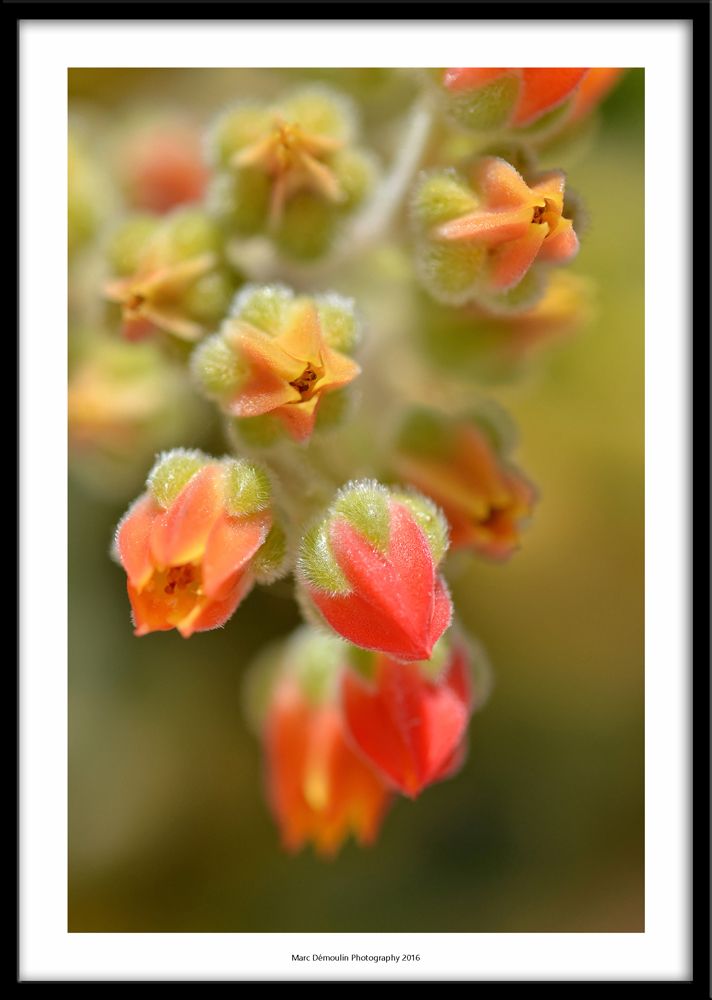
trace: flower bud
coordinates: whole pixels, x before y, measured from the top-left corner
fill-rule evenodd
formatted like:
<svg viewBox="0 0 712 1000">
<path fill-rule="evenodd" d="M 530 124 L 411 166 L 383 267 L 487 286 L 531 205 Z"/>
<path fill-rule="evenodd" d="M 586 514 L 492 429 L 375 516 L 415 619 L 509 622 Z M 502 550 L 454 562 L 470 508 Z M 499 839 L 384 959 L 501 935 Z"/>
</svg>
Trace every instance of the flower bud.
<svg viewBox="0 0 712 1000">
<path fill-rule="evenodd" d="M 343 671 L 341 678 L 342 705 L 349 734 L 356 748 L 389 784 L 413 799 L 427 786 L 452 775 L 464 762 L 467 725 L 473 710 L 485 702 L 489 683 L 489 667 L 484 653 L 478 645 L 455 633 L 452 637 L 445 636 L 436 644 L 431 661 L 424 663 L 401 663 L 383 653 L 365 654 L 371 661 Z"/>
<path fill-rule="evenodd" d="M 567 113 L 576 93 L 590 70 L 579 68 L 525 68 L 503 69 L 477 68 L 455 68 L 443 70 L 439 78 L 448 114 L 459 125 L 470 130 L 484 132 L 499 129 L 539 131 L 561 120 Z"/>
<path fill-rule="evenodd" d="M 113 145 L 112 158 L 118 181 L 131 208 L 164 214 L 179 205 L 201 202 L 204 196 L 209 175 L 208 168 L 204 161 L 201 130 L 188 117 L 178 114 L 165 113 L 157 115 L 143 116 L 120 130 Z"/>
<path fill-rule="evenodd" d="M 277 562 L 281 546 L 273 524 L 271 489 L 266 474 L 256 466 L 243 460 L 213 460 L 200 452 L 178 449 L 161 456 L 149 476 L 147 491 L 133 504 L 117 528 L 114 555 L 126 571 L 136 635 L 176 628 L 183 637 L 224 625 L 259 577 L 274 578 L 278 570 Z M 260 549 L 268 548 L 267 558 L 260 562 Z"/>
<path fill-rule="evenodd" d="M 304 627 L 278 648 L 272 648 L 263 653 L 248 677 L 251 714 L 259 729 L 266 758 L 266 780 L 268 800 L 286 850 L 297 851 L 310 841 L 320 855 L 334 855 L 351 831 L 361 845 L 375 841 L 391 796 L 383 781 L 353 750 L 348 743 L 343 714 L 337 696 L 345 649 L 343 643 Z"/>
<path fill-rule="evenodd" d="M 504 459 L 505 447 L 496 437 L 497 429 L 481 415 L 471 420 L 453 420 L 433 411 L 421 409 L 411 412 L 402 426 L 393 461 L 395 472 L 403 481 L 412 484 L 439 504 L 449 524 L 451 549 L 473 549 L 482 555 L 499 560 L 507 558 L 519 547 L 521 525 L 531 514 L 535 496 L 534 489 L 521 473 Z"/>
<path fill-rule="evenodd" d="M 356 130 L 354 110 L 348 98 L 321 85 L 299 90 L 274 107 L 248 101 L 225 112 L 215 122 L 208 145 L 219 173 L 213 192 L 213 203 L 237 235 L 243 237 L 264 233 L 270 235 L 284 256 L 305 260 L 319 257 L 331 247 L 341 221 L 355 210 L 373 186 L 376 170 L 371 155 L 353 145 Z"/>
<path fill-rule="evenodd" d="M 418 494 L 393 493 L 377 483 L 366 481 L 347 485 L 338 495 L 324 519 L 305 535 L 298 563 L 298 578 L 306 610 L 356 646 L 385 652 L 404 661 L 428 659 L 437 640 L 449 625 L 452 609 L 447 587 L 437 568 L 448 547 L 447 525 L 440 511 L 426 498 Z"/>
<path fill-rule="evenodd" d="M 477 159 L 470 170 L 470 183 L 450 171 L 423 174 L 415 190 L 412 209 L 418 243 L 417 258 L 421 279 L 428 292 L 444 304 L 459 305 L 480 297 L 509 292 L 519 284 L 535 262 L 563 263 L 570 260 L 578 251 L 578 241 L 570 220 L 563 217 L 565 179 L 563 173 L 555 171 L 538 178 L 530 187 L 512 165 L 497 157 L 490 156 Z"/>
<path fill-rule="evenodd" d="M 239 279 L 225 261 L 222 232 L 217 222 L 201 209 L 177 209 L 161 219 L 144 215 L 131 218 L 117 231 L 109 248 L 109 256 L 117 276 L 105 285 L 105 297 L 121 306 L 124 336 L 130 340 L 138 340 L 162 330 L 188 342 L 197 340 L 216 327 L 226 313 Z"/>
<path fill-rule="evenodd" d="M 334 294 L 314 298 L 296 297 L 290 289 L 280 285 L 262 287 L 249 285 L 240 292 L 232 308 L 232 316 L 224 322 L 219 332 L 202 343 L 193 354 L 191 365 L 195 379 L 205 395 L 216 402 L 227 415 L 252 421 L 270 415 L 279 420 L 292 438 L 300 443 L 306 442 L 313 432 L 318 409 L 324 396 L 339 390 L 359 375 L 360 367 L 347 355 L 356 347 L 359 331 L 352 302 Z"/>
</svg>

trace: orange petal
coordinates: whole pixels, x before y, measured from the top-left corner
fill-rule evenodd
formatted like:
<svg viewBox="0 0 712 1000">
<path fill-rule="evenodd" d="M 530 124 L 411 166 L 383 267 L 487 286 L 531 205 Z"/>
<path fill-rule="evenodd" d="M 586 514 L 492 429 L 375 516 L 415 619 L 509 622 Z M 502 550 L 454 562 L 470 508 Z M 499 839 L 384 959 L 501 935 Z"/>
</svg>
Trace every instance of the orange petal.
<svg viewBox="0 0 712 1000">
<path fill-rule="evenodd" d="M 567 225 L 551 236 L 541 245 L 540 260 L 545 261 L 562 263 L 572 259 L 578 251 L 579 245 L 578 239 L 569 220 L 561 220 Z"/>
<path fill-rule="evenodd" d="M 473 183 L 480 189 L 488 210 L 502 210 L 519 208 L 525 205 L 532 206 L 534 202 L 531 191 L 524 180 L 514 167 L 506 161 L 498 157 L 485 157 L 477 162 L 473 175 Z"/>
<path fill-rule="evenodd" d="M 194 632 L 205 631 L 223 626 L 232 615 L 241 602 L 251 589 L 254 583 L 254 576 L 249 572 L 243 573 L 237 572 L 231 582 L 231 585 L 224 597 L 218 600 L 206 598 L 200 600 L 187 616 L 175 625 L 183 638 L 189 638 Z"/>
<path fill-rule="evenodd" d="M 206 596 L 214 600 L 225 597 L 224 589 L 230 582 L 230 578 L 251 559 L 263 543 L 271 526 L 272 518 L 269 514 L 247 520 L 221 513 L 213 525 L 206 542 L 202 562 L 202 589 Z"/>
<path fill-rule="evenodd" d="M 348 383 L 360 374 L 361 370 L 360 366 L 348 356 L 333 350 L 323 343 L 321 350 L 321 362 L 324 368 L 324 377 L 318 382 L 319 391 L 332 391 Z"/>
<path fill-rule="evenodd" d="M 588 114 L 608 93 L 615 85 L 624 71 L 622 68 L 591 68 L 576 92 L 569 121 L 576 121 Z"/>
<path fill-rule="evenodd" d="M 492 288 L 498 291 L 503 291 L 513 287 L 520 281 L 536 258 L 550 229 L 547 224 L 531 224 L 526 234 L 519 239 L 502 245 L 493 252 L 491 262 L 490 283 Z"/>
<path fill-rule="evenodd" d="M 151 553 L 156 564 L 162 566 L 175 566 L 201 559 L 208 536 L 223 507 L 223 471 L 218 465 L 208 465 L 197 472 L 166 511 L 154 523 L 150 541 Z"/>
<path fill-rule="evenodd" d="M 435 238 L 453 241 L 475 241 L 494 247 L 506 242 L 518 239 L 525 235 L 532 218 L 532 209 L 526 206 L 515 210 L 492 212 L 479 210 L 462 217 L 437 226 L 433 234 Z"/>
<path fill-rule="evenodd" d="M 279 418 L 286 428 L 293 440 L 299 443 L 304 443 L 309 440 L 314 430 L 317 408 L 320 401 L 320 395 L 316 394 L 310 400 L 294 403 L 289 403 L 274 410 L 274 415 Z"/>
<path fill-rule="evenodd" d="M 528 68 L 521 70 L 522 81 L 516 105 L 510 123 L 516 127 L 527 125 L 548 111 L 552 110 L 564 101 L 582 81 L 588 72 L 588 68 Z"/>
<path fill-rule="evenodd" d="M 150 494 L 144 494 L 131 508 L 118 527 L 116 539 L 118 554 L 131 586 L 139 593 L 149 580 L 153 572 L 149 546 L 151 531 L 156 518 L 161 512 L 161 508 Z"/>
</svg>

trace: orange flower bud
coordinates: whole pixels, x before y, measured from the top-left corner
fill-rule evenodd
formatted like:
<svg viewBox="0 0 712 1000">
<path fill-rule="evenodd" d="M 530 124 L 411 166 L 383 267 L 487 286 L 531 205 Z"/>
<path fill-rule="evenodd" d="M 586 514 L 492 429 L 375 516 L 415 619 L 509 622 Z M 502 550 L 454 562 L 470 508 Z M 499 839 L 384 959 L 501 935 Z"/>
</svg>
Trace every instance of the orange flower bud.
<svg viewBox="0 0 712 1000">
<path fill-rule="evenodd" d="M 390 798 L 389 792 L 379 777 L 348 745 L 342 711 L 335 702 L 313 703 L 307 698 L 295 677 L 283 676 L 275 686 L 265 723 L 263 737 L 267 761 L 267 782 L 270 805 L 281 830 L 284 847 L 295 851 L 311 840 L 320 854 L 334 854 L 352 830 L 360 844 L 370 844 L 375 840 Z"/>
<path fill-rule="evenodd" d="M 519 284 L 535 262 L 564 263 L 572 259 L 578 251 L 578 242 L 571 220 L 563 217 L 565 177 L 561 171 L 553 171 L 538 178 L 530 187 L 512 165 L 499 157 L 489 156 L 476 160 L 470 171 L 471 186 L 450 170 L 423 175 L 415 193 L 413 211 L 419 238 L 419 270 L 428 291 L 440 301 L 455 305 L 490 295 L 508 292 Z"/>
<path fill-rule="evenodd" d="M 256 581 L 256 559 L 272 528 L 271 495 L 268 478 L 252 464 L 230 460 L 215 461 L 202 454 L 179 449 L 161 457 L 149 477 L 148 490 L 132 506 L 118 526 L 115 542 L 115 556 L 126 571 L 136 635 L 177 628 L 183 637 L 224 625 Z"/>
<path fill-rule="evenodd" d="M 310 438 L 314 429 L 318 408 L 324 395 L 341 389 L 360 373 L 360 366 L 345 353 L 355 347 L 356 325 L 351 301 L 333 295 L 314 298 L 295 297 L 290 289 L 280 285 L 260 287 L 249 285 L 239 294 L 233 306 L 232 317 L 224 322 L 219 333 L 205 341 L 194 353 L 191 364 L 196 379 L 207 396 L 216 400 L 224 411 L 235 418 L 250 418 L 271 413 L 280 420 L 293 440 L 303 444 Z"/>
<path fill-rule="evenodd" d="M 451 420 L 433 412 L 423 410 L 412 413 L 403 428 L 394 459 L 394 467 L 397 475 L 429 496 L 441 507 L 450 526 L 450 543 L 453 550 L 470 548 L 492 559 L 506 559 L 519 547 L 521 524 L 531 513 L 535 497 L 534 487 L 516 469 L 504 461 L 488 435 L 474 422 Z"/>
</svg>

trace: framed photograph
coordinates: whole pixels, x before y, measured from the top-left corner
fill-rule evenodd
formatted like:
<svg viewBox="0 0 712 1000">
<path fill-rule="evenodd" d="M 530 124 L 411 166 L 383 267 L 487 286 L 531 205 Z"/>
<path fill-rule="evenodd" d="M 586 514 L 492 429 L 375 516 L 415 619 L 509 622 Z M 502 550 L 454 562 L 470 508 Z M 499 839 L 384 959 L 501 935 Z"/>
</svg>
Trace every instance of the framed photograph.
<svg viewBox="0 0 712 1000">
<path fill-rule="evenodd" d="M 397 980 L 446 981 L 688 981 L 692 980 L 689 591 L 691 276 L 690 189 L 693 25 L 697 61 L 709 9 L 699 4 L 683 19 L 328 21 L 19 21 L 20 191 L 20 981 Z M 489 69 L 497 61 L 540 62 L 535 68 Z"/>
</svg>

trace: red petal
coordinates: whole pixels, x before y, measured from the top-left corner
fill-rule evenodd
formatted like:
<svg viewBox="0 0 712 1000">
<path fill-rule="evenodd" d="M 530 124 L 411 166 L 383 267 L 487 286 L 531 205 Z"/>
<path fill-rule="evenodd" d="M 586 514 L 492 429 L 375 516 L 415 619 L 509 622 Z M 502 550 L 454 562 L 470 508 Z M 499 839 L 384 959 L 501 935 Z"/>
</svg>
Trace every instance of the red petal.
<svg viewBox="0 0 712 1000">
<path fill-rule="evenodd" d="M 365 649 L 382 651 L 405 661 L 427 659 L 433 650 L 430 641 L 416 642 L 410 634 L 395 622 L 385 613 L 366 601 L 356 593 L 331 595 L 311 588 L 307 585 L 308 593 L 320 612 L 333 629 L 353 644 Z"/>
<path fill-rule="evenodd" d="M 436 778 L 446 765 L 463 736 L 470 713 L 469 707 L 457 685 L 449 685 L 449 673 L 436 685 L 424 679 L 419 665 L 398 663 L 384 656 L 379 662 L 375 689 L 351 672 L 345 671 L 342 682 L 344 709 L 349 729 L 359 750 L 404 792 L 413 797 Z"/>
<path fill-rule="evenodd" d="M 207 465 L 197 472 L 166 511 L 155 521 L 150 540 L 151 553 L 156 564 L 160 566 L 175 566 L 197 561 L 202 557 L 206 541 L 215 521 L 222 510 L 223 502 L 222 492 L 223 472 L 218 465 Z"/>
<path fill-rule="evenodd" d="M 404 658 L 428 659 L 432 650 L 430 629 L 433 616 L 434 574 L 432 556 L 424 535 L 409 512 L 399 504 L 391 501 L 389 544 L 387 558 L 378 552 L 367 539 L 342 518 L 335 518 L 330 529 L 330 539 L 333 553 L 346 578 L 358 596 L 409 638 Z"/>
<path fill-rule="evenodd" d="M 518 98 L 510 123 L 514 126 L 524 126 L 535 120 L 546 112 L 552 110 L 566 99 L 584 78 L 588 71 L 587 68 L 543 68 L 525 69 L 521 70 L 522 82 Z"/>
</svg>

